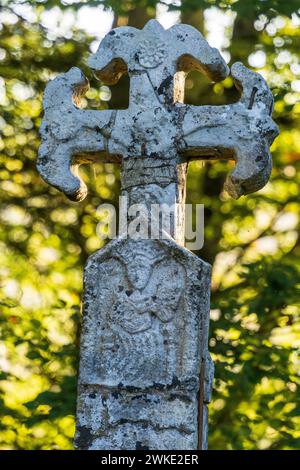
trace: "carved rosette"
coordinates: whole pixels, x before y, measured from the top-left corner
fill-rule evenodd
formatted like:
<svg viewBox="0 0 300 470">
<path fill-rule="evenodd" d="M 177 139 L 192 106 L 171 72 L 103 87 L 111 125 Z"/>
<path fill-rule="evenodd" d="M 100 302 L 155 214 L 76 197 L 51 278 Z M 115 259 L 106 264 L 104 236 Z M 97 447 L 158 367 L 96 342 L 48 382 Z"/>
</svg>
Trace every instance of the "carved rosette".
<svg viewBox="0 0 300 470">
<path fill-rule="evenodd" d="M 147 39 L 142 42 L 139 47 L 137 53 L 138 58 L 140 65 L 146 68 L 154 68 L 161 64 L 166 57 L 166 51 L 163 43 L 152 38 L 151 39 Z"/>
</svg>

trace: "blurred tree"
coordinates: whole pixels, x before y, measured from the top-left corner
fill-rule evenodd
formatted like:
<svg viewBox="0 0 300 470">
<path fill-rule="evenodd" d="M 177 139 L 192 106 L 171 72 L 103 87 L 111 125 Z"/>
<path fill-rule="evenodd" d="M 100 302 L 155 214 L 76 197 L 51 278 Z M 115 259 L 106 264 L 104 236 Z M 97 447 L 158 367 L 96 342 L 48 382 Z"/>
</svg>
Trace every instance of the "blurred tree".
<svg viewBox="0 0 300 470">
<path fill-rule="evenodd" d="M 43 26 L 42 15 L 45 10 L 57 7 L 67 12 L 80 10 L 84 5 L 99 6 L 99 1 L 77 2 L 49 0 L 13 2 L 4 0 L 1 16 L 0 37 L 0 145 L 1 245 L 0 324 L 2 341 L 0 345 L 1 382 L 0 387 L 0 447 L 18 449 L 71 449 L 74 423 L 82 267 L 88 255 L 104 244 L 95 233 L 100 216 L 95 210 L 101 202 L 112 202 L 117 206 L 119 191 L 119 170 L 115 165 L 98 164 L 94 172 L 88 168 L 81 170 L 89 185 L 89 197 L 80 204 L 72 203 L 40 180 L 35 168 L 36 155 L 39 144 L 38 129 L 41 121 L 43 89 L 50 78 L 76 64 L 83 69 L 92 83 L 83 106 L 102 108 L 127 107 L 129 82 L 126 77 L 112 90 L 95 81 L 85 63 L 93 38 L 73 27 L 64 38 Z M 272 88 L 276 99 L 275 117 L 281 128 L 281 135 L 273 145 L 274 167 L 271 183 L 261 192 L 232 202 L 221 189 L 230 164 L 226 162 L 194 163 L 190 165 L 188 183 L 188 202 L 205 204 L 205 244 L 199 255 L 213 264 L 213 286 L 210 348 L 216 365 L 215 389 L 210 410 L 210 449 L 298 449 L 300 416 L 299 389 L 299 351 L 300 337 L 299 302 L 299 244 L 300 68 L 299 58 L 300 24 L 298 0 L 284 1 L 241 0 L 237 1 L 185 0 L 181 2 L 160 2 L 181 11 L 181 19 L 207 34 L 206 9 L 214 5 L 232 16 L 232 24 L 228 29 L 223 50 L 232 61 L 239 60 L 259 68 Z M 230 78 L 219 84 L 211 84 L 198 74 L 190 74 L 187 80 L 185 101 L 196 104 L 233 102 L 238 98 Z M 156 0 L 131 0 L 124 2 L 108 0 L 101 3 L 114 10 L 114 25 L 128 24 L 140 27 L 155 14 Z M 22 9 L 15 9 L 18 2 L 31 7 L 30 22 Z"/>
</svg>

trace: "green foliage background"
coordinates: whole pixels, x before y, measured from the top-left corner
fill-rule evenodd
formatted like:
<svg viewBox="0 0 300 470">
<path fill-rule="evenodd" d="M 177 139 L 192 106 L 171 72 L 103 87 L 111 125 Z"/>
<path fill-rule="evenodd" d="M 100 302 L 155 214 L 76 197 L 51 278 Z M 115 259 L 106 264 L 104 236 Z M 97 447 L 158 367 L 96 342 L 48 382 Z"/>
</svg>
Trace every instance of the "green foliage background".
<svg viewBox="0 0 300 470">
<path fill-rule="evenodd" d="M 42 115 L 42 94 L 48 79 L 74 65 L 82 67 L 92 84 L 84 105 L 91 107 L 123 106 L 126 102 L 128 83 L 125 78 L 113 91 L 111 100 L 107 102 L 107 90 L 94 80 L 85 64 L 93 38 L 74 27 L 66 37 L 56 37 L 40 23 L 39 16 L 47 9 L 78 10 L 86 5 L 111 7 L 115 13 L 115 25 L 123 23 L 139 26 L 155 14 L 156 0 L 61 2 L 54 0 L 2 2 L 2 22 L 0 28 L 0 182 L 1 205 L 0 258 L 0 324 L 1 332 L 0 355 L 0 449 L 71 449 L 74 430 L 82 268 L 87 256 L 102 245 L 95 232 L 99 218 L 95 210 L 101 202 L 117 202 L 119 193 L 119 168 L 110 164 L 100 164 L 83 170 L 90 192 L 85 202 L 76 205 L 41 181 L 35 167 L 39 139 L 38 130 Z M 190 164 L 188 184 L 188 201 L 205 203 L 205 245 L 198 255 L 213 264 L 213 282 L 210 348 L 216 367 L 215 387 L 210 412 L 210 429 L 209 444 L 211 449 L 300 449 L 300 384 L 299 253 L 300 66 L 299 62 L 300 36 L 299 0 L 269 0 L 187 0 L 170 5 L 170 9 L 180 9 L 182 22 L 193 24 L 205 33 L 203 9 L 213 6 L 236 13 L 233 30 L 228 32 L 227 52 L 231 54 L 231 63 L 240 59 L 247 65 L 249 56 L 256 51 L 265 51 L 267 59 L 262 70 L 275 95 L 275 118 L 282 132 L 272 147 L 274 166 L 271 182 L 259 193 L 233 201 L 221 190 L 229 163 Z M 191 74 L 187 80 L 186 101 L 196 104 L 233 102 L 236 97 L 231 78 L 216 86 L 207 82 L 197 74 Z M 19 13 L 13 12 L 17 3 L 31 6 L 37 17 L 29 22 Z"/>
</svg>

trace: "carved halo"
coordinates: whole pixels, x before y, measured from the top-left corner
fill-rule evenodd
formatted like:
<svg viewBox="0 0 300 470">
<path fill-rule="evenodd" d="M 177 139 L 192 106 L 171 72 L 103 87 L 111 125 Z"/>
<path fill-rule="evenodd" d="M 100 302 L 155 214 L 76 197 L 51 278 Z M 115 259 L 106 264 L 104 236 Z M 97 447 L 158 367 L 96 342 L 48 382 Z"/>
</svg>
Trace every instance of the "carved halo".
<svg viewBox="0 0 300 470">
<path fill-rule="evenodd" d="M 129 263 L 136 262 L 136 260 L 140 258 L 148 261 L 149 265 L 151 266 L 155 263 L 161 260 L 165 257 L 165 254 L 161 247 L 157 246 L 157 244 L 153 241 L 149 240 L 149 245 L 146 240 L 139 239 L 141 240 L 127 240 L 126 245 L 122 246 L 122 250 L 118 253 L 118 257 L 124 262 L 125 266 Z"/>
</svg>

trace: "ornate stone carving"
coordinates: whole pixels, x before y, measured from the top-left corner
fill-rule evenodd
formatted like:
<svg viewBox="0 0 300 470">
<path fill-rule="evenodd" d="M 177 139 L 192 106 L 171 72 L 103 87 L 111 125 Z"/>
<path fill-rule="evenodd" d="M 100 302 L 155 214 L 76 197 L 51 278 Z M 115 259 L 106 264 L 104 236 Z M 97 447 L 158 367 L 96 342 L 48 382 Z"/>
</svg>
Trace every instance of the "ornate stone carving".
<svg viewBox="0 0 300 470">
<path fill-rule="evenodd" d="M 131 80 L 129 110 L 107 111 L 80 110 L 73 104 L 79 102 L 88 85 L 80 70 L 75 68 L 55 79 L 47 86 L 44 99 L 45 116 L 41 127 L 42 143 L 39 155 L 38 168 L 44 179 L 63 191 L 72 199 L 80 200 L 86 196 L 86 187 L 77 175 L 77 165 L 98 158 L 119 162 L 121 158 L 150 157 L 153 167 L 156 159 L 166 166 L 166 161 L 181 158 L 213 158 L 234 159 L 237 165 L 225 184 L 228 192 L 235 198 L 257 190 L 265 185 L 270 175 L 272 165 L 269 147 L 279 131 L 271 118 L 273 106 L 273 97 L 264 79 L 239 63 L 233 64 L 231 72 L 237 87 L 241 92 L 241 99 L 235 104 L 223 106 L 187 106 L 173 101 L 173 96 L 179 94 L 174 88 L 174 74 L 181 69 L 186 72 L 197 67 L 216 80 L 224 78 L 229 71 L 216 50 L 209 47 L 201 35 L 190 27 L 186 27 L 178 25 L 166 31 L 155 22 L 149 22 L 142 32 L 133 29 L 129 36 L 132 44 L 126 45 L 126 50 L 117 53 L 117 45 L 121 47 L 121 38 L 128 38 L 128 28 L 117 30 L 113 36 L 108 35 L 101 43 L 98 52 L 89 60 L 97 74 L 104 79 L 114 73 L 118 76 L 125 72 L 116 57 L 128 62 L 128 70 Z M 152 70 L 143 67 L 145 73 L 141 73 L 140 52 L 146 50 L 145 45 L 151 36 L 154 42 L 165 40 L 168 59 Z M 176 181 L 176 173 L 171 171 L 168 182 Z M 193 50 L 185 37 L 192 38 Z M 142 43 L 140 36 L 143 32 L 146 36 Z M 157 53 L 160 57 L 163 49 L 159 48 Z"/>
<path fill-rule="evenodd" d="M 47 84 L 43 103 L 45 112 L 41 128 L 42 141 L 37 166 L 42 177 L 49 183 L 65 193 L 70 199 L 81 200 L 86 196 L 87 188 L 77 173 L 79 164 L 98 160 L 122 163 L 122 191 L 131 203 L 180 205 L 179 217 L 170 224 L 168 240 L 127 240 L 121 237 L 90 258 L 86 267 L 76 438 L 77 447 L 91 449 L 193 449 L 207 447 L 207 403 L 210 399 L 213 376 L 213 365 L 207 351 L 210 267 L 179 245 L 184 245 L 184 218 L 185 182 L 188 161 L 192 159 L 233 159 L 236 166 L 228 178 L 225 186 L 230 195 L 235 198 L 262 188 L 269 178 L 272 164 L 269 147 L 279 131 L 272 119 L 273 97 L 263 77 L 238 63 L 232 65 L 231 74 L 241 95 L 239 102 L 224 106 L 192 106 L 183 104 L 184 80 L 189 70 L 199 70 L 214 81 L 223 80 L 230 72 L 219 52 L 210 46 L 196 29 L 185 25 L 176 25 L 166 31 L 157 21 L 150 20 L 141 31 L 130 27 L 116 28 L 106 36 L 88 63 L 102 81 L 113 85 L 127 71 L 130 78 L 130 96 L 128 110 L 83 110 L 79 108 L 80 99 L 88 89 L 88 82 L 76 67 Z"/>
<path fill-rule="evenodd" d="M 139 62 L 142 67 L 149 68 L 154 68 L 161 64 L 166 57 L 166 53 L 163 42 L 158 41 L 154 41 L 152 37 L 151 39 L 145 39 L 140 45 L 137 53 Z"/>
</svg>

